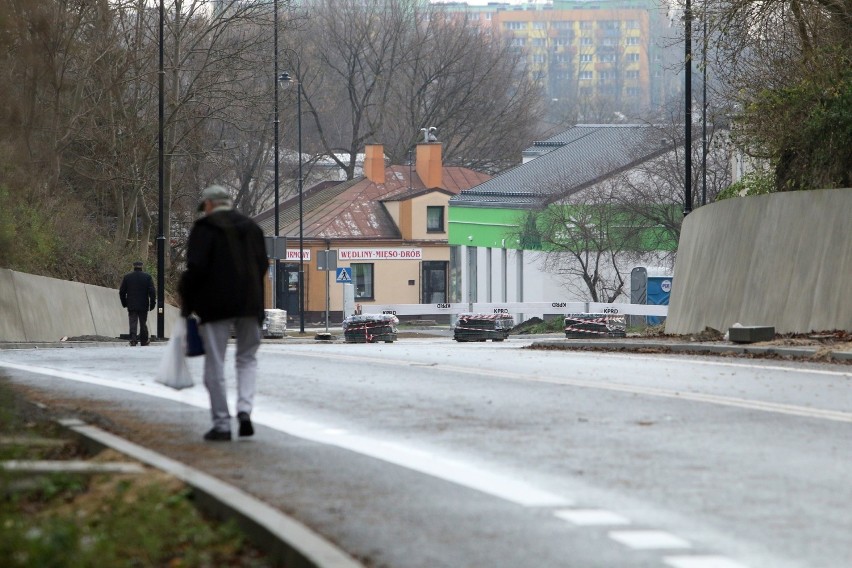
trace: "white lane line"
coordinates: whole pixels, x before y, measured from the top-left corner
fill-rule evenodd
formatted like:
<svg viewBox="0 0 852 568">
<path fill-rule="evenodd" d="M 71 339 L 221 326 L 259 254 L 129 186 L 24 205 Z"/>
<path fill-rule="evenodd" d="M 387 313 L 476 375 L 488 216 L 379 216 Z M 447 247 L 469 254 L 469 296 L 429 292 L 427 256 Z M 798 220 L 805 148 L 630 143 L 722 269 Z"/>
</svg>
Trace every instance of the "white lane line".
<svg viewBox="0 0 852 568">
<path fill-rule="evenodd" d="M 612 531 L 608 533 L 608 537 L 634 550 L 686 549 L 691 548 L 691 543 L 675 535 L 665 531 L 651 530 L 625 530 L 623 531 Z"/>
<path fill-rule="evenodd" d="M 490 377 L 497 377 L 523 381 L 611 391 L 712 404 L 758 411 L 847 423 L 852 423 L 852 413 L 848 412 L 741 398 L 632 385 L 602 381 L 593 381 L 555 377 L 537 377 L 514 372 L 493 370 L 442 364 L 437 364 L 429 368 L 442 371 Z M 390 360 L 371 357 L 336 355 L 335 358 L 386 365 L 400 366 L 406 364 L 397 360 Z M 312 354 L 299 351 L 298 356 L 327 358 L 327 354 Z M 778 370 L 790 370 L 779 367 Z"/>
<path fill-rule="evenodd" d="M 668 556 L 663 559 L 663 563 L 673 568 L 748 568 L 750 567 L 723 556 Z"/>
<path fill-rule="evenodd" d="M 623 516 L 607 510 L 599 509 L 565 509 L 554 512 L 554 516 L 579 526 L 598 526 L 629 525 L 631 520 Z"/>
<path fill-rule="evenodd" d="M 494 496 L 513 503 L 528 507 L 555 507 L 571 505 L 572 501 L 565 497 L 536 487 L 509 474 L 503 474 L 468 463 L 460 459 L 370 436 L 354 434 L 331 425 L 317 423 L 272 410 L 258 410 L 253 413 L 253 422 L 269 427 L 292 436 L 348 450 Z M 158 384 L 130 384 L 107 380 L 89 375 L 36 366 L 15 364 L 0 361 L 0 366 L 13 369 L 123 390 L 170 400 L 205 409 L 209 408 L 209 398 L 199 385 L 178 392 Z"/>
</svg>

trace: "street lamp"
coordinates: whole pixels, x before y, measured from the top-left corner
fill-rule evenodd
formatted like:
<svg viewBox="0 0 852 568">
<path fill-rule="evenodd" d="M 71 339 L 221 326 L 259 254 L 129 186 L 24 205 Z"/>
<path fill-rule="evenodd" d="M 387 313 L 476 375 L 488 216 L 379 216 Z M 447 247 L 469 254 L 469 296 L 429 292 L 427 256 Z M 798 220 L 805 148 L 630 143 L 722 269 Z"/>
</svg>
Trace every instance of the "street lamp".
<svg viewBox="0 0 852 568">
<path fill-rule="evenodd" d="M 692 155 L 691 151 L 692 145 L 692 84 L 692 13 L 690 0 L 686 0 L 684 17 L 685 25 L 685 142 L 685 176 L 684 199 L 684 217 L 688 215 L 692 210 Z"/>
<path fill-rule="evenodd" d="M 165 243 L 163 214 L 164 208 L 164 74 L 164 0 L 160 0 L 159 5 L 159 62 L 158 73 L 159 91 L 158 114 L 158 226 L 157 249 L 157 270 L 158 274 L 157 291 L 157 337 L 162 340 L 165 335 L 164 327 L 165 275 Z"/>
<path fill-rule="evenodd" d="M 304 267 L 303 244 L 303 183 L 302 160 L 302 140 L 301 109 L 302 87 L 301 82 L 297 80 L 295 81 L 288 72 L 284 72 L 281 76 L 281 81 L 289 83 L 295 82 L 297 88 L 297 124 L 298 146 L 298 192 L 299 214 L 299 271 L 298 275 L 299 293 L 299 303 L 300 333 L 305 333 L 304 310 Z"/>
<path fill-rule="evenodd" d="M 274 0 L 274 7 L 274 101 L 274 224 L 273 253 L 274 263 L 272 303 L 272 308 L 278 308 L 278 287 L 279 263 L 277 242 L 279 237 L 280 229 L 279 206 L 279 87 L 278 56 L 278 0 Z"/>
</svg>

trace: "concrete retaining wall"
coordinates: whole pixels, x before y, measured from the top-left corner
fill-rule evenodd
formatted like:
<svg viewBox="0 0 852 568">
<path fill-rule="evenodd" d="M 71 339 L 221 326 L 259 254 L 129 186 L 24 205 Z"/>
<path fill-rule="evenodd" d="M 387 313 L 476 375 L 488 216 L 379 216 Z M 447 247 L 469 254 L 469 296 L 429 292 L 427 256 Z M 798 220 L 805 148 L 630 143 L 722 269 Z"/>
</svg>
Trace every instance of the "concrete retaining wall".
<svg viewBox="0 0 852 568">
<path fill-rule="evenodd" d="M 702 331 L 707 326 L 724 331 L 736 322 L 746 325 L 773 325 L 778 333 L 801 333 L 836 329 L 852 331 L 852 188 L 784 193 L 726 200 L 697 209 L 686 218 L 680 239 L 666 330 L 670 334 L 684 334 Z"/>
<path fill-rule="evenodd" d="M 108 288 L 0 269 L 0 341 L 13 342 L 34 342 L 57 341 L 63 337 L 95 336 L 114 337 L 128 333 L 128 319 L 126 310 L 121 306 L 118 290 Z M 165 335 L 170 335 L 172 322 L 179 318 L 179 310 L 173 306 L 167 305 L 165 315 Z M 151 311 L 148 318 L 149 331 L 156 335 L 156 311 Z"/>
</svg>

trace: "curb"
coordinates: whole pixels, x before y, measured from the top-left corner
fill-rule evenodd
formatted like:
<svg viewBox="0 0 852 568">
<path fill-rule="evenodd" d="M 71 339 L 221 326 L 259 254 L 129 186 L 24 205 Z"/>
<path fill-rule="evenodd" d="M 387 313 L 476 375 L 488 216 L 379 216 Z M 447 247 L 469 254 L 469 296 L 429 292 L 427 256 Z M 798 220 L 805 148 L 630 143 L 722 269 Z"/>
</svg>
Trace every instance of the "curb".
<svg viewBox="0 0 852 568">
<path fill-rule="evenodd" d="M 58 420 L 60 425 L 82 437 L 89 443 L 102 448 L 110 448 L 175 477 L 192 487 L 199 507 L 219 518 L 233 518 L 250 539 L 260 548 L 265 551 L 274 563 L 291 568 L 365 568 L 347 554 L 301 523 L 237 488 L 200 471 L 77 419 Z"/>
<path fill-rule="evenodd" d="M 819 352 L 819 347 L 783 347 L 761 346 L 720 345 L 684 343 L 617 341 L 573 340 L 568 339 L 543 342 L 535 342 L 529 346 L 533 349 L 591 350 L 641 352 L 652 350 L 670 353 L 721 355 L 728 354 L 739 355 L 772 356 L 794 359 L 811 359 Z M 852 361 L 852 352 L 846 351 L 829 351 L 826 355 L 829 361 L 840 362 L 847 362 Z"/>
</svg>

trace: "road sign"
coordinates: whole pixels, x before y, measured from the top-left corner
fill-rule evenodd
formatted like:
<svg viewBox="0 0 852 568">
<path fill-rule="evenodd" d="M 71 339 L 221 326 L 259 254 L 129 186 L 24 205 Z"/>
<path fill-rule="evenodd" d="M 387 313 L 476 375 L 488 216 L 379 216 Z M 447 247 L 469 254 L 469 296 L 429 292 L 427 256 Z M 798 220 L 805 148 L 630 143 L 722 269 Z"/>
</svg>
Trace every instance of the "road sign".
<svg viewBox="0 0 852 568">
<path fill-rule="evenodd" d="M 336 269 L 336 283 L 352 283 L 351 267 L 342 267 Z"/>
<path fill-rule="evenodd" d="M 337 250 L 321 250 L 317 252 L 317 269 L 321 271 L 335 271 L 337 268 Z"/>
</svg>

